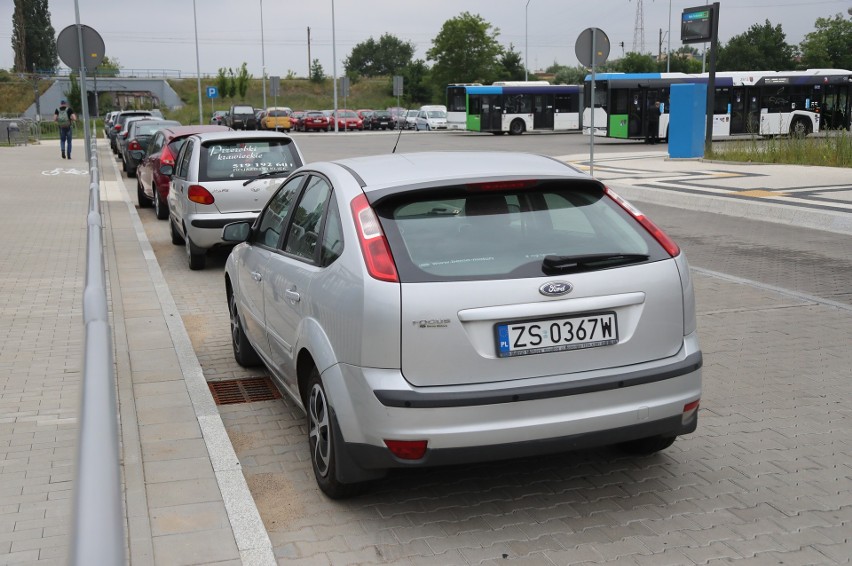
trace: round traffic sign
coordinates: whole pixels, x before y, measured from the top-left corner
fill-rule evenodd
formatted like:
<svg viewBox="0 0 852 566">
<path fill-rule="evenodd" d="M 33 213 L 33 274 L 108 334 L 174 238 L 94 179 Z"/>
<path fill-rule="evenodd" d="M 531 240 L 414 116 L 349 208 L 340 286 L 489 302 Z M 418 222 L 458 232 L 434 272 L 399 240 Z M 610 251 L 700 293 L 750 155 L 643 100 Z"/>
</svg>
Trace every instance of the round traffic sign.
<svg viewBox="0 0 852 566">
<path fill-rule="evenodd" d="M 56 41 L 57 52 L 62 62 L 72 69 L 81 69 L 80 50 L 77 29 L 77 25 L 70 25 L 63 29 L 59 34 Z M 80 25 L 86 71 L 94 71 L 104 58 L 105 52 L 105 44 L 99 33 L 89 26 Z"/>
<path fill-rule="evenodd" d="M 575 44 L 575 53 L 580 63 L 587 67 L 597 66 L 605 63 L 610 52 L 610 44 L 609 39 L 605 32 L 598 28 L 586 28 L 579 36 Z"/>
</svg>

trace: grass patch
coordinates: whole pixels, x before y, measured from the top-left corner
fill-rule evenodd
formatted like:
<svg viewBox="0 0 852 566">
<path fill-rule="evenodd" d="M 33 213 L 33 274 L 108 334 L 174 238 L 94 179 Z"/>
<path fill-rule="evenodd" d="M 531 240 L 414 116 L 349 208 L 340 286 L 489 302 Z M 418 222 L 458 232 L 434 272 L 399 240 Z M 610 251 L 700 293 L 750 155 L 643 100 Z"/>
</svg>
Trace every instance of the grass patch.
<svg viewBox="0 0 852 566">
<path fill-rule="evenodd" d="M 838 167 L 852 167 L 852 134 L 845 130 L 829 132 L 826 136 L 802 138 L 780 138 L 762 139 L 754 138 L 715 145 L 707 158 L 730 161 Z"/>
</svg>

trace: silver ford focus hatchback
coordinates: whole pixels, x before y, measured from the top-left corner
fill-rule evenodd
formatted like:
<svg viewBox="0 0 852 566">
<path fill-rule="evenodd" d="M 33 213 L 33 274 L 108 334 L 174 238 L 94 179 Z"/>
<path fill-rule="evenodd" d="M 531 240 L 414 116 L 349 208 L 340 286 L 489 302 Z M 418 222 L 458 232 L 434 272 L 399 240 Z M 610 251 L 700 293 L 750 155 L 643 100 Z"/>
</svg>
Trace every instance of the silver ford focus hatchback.
<svg viewBox="0 0 852 566">
<path fill-rule="evenodd" d="M 638 210 L 593 178 L 549 157 L 514 153 L 435 153 L 386 155 L 310 164 L 297 170 L 277 190 L 254 223 L 238 222 L 225 227 L 224 240 L 237 244 L 228 258 L 225 275 L 235 358 L 241 365 L 265 364 L 278 383 L 307 413 L 310 453 L 318 486 L 332 498 L 346 497 L 393 468 L 447 465 L 550 453 L 616 443 L 635 453 L 651 453 L 669 447 L 677 436 L 695 431 L 701 387 L 702 356 L 697 336 L 693 289 L 686 257 L 676 244 Z"/>
</svg>

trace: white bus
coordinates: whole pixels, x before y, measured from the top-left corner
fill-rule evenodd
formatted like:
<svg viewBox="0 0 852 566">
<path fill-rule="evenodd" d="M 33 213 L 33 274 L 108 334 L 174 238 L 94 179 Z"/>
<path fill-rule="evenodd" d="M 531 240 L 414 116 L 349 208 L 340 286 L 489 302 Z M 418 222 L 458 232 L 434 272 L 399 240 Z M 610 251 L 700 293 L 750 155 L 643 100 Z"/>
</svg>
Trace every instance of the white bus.
<svg viewBox="0 0 852 566">
<path fill-rule="evenodd" d="M 766 71 L 720 72 L 715 78 L 713 137 L 722 138 L 743 134 L 764 136 L 785 135 L 802 136 L 825 129 L 850 128 L 850 90 L 852 86 L 852 71 L 824 69 L 782 72 Z M 595 135 L 623 139 L 641 139 L 649 137 L 649 116 L 657 100 L 663 108 L 659 121 L 658 137 L 667 139 L 669 122 L 669 93 L 672 84 L 707 84 L 709 74 L 657 73 L 626 74 L 622 73 L 605 73 L 596 75 L 595 92 Z M 591 117 L 591 99 L 590 76 L 586 77 L 582 123 L 589 124 Z"/>
</svg>

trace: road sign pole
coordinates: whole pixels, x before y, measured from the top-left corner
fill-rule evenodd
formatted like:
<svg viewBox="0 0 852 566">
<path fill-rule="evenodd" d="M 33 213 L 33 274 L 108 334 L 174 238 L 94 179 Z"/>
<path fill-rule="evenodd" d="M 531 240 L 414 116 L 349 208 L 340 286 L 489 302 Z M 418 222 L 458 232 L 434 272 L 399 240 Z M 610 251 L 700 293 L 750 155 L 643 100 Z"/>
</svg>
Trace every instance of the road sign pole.
<svg viewBox="0 0 852 566">
<path fill-rule="evenodd" d="M 591 99 L 590 103 L 591 107 L 590 130 L 590 175 L 594 176 L 594 157 L 595 135 L 595 81 L 596 35 L 596 28 L 592 28 L 591 55 L 591 88 L 590 93 Z"/>
</svg>

